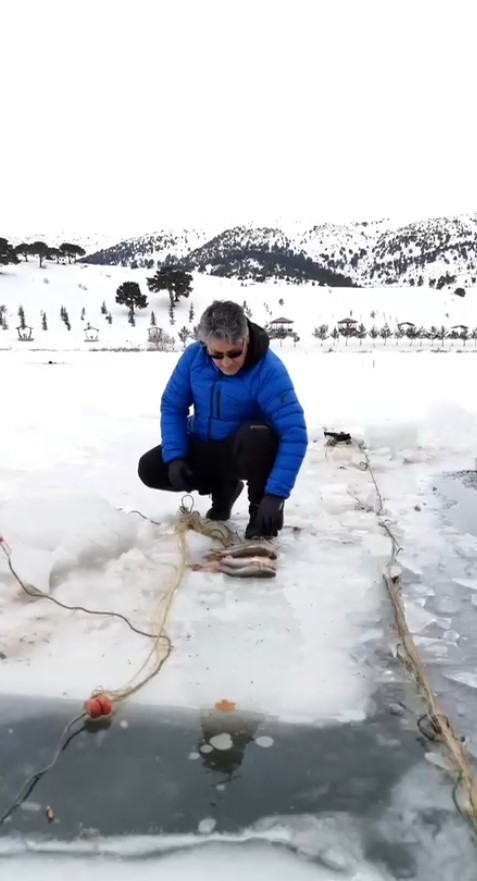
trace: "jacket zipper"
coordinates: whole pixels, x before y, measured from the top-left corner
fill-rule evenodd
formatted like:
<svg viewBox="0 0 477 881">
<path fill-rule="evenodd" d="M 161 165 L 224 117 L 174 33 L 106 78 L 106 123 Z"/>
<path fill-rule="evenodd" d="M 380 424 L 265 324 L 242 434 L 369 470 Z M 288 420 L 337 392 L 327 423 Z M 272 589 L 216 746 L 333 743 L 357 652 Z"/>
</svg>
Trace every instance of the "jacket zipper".
<svg viewBox="0 0 477 881">
<path fill-rule="evenodd" d="M 215 390 L 216 385 L 218 380 L 215 378 L 211 388 L 210 399 L 209 409 L 208 432 L 208 440 L 211 440 L 211 425 L 213 417 L 214 398 Z"/>
<path fill-rule="evenodd" d="M 219 384 L 217 391 L 217 419 L 220 419 L 221 413 L 220 405 L 221 403 L 221 387 Z"/>
</svg>

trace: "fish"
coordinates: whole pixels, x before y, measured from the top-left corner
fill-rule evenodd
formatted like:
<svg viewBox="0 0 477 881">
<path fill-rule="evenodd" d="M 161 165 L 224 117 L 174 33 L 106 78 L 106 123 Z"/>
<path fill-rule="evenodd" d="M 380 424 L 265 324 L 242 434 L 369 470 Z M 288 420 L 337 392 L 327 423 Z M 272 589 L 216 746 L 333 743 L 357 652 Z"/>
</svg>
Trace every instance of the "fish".
<svg viewBox="0 0 477 881">
<path fill-rule="evenodd" d="M 226 561 L 221 561 L 220 571 L 224 574 L 241 578 L 251 577 L 266 578 L 276 577 L 276 568 L 272 565 L 264 565 L 266 558 L 259 557 L 253 558 L 243 558 L 243 565 L 239 567 L 233 566 L 229 566 Z"/>
<path fill-rule="evenodd" d="M 259 557 L 265 557 L 273 560 L 277 559 L 277 553 L 271 544 L 266 542 L 249 542 L 228 547 L 210 552 L 207 556 L 208 559 L 214 559 L 226 557 L 240 558 Z"/>
<path fill-rule="evenodd" d="M 242 557 L 238 558 L 229 556 L 223 556 L 218 559 L 209 559 L 201 563 L 193 564 L 190 568 L 194 571 L 202 571 L 219 572 L 234 577 L 251 577 L 268 578 L 276 576 L 276 568 L 274 560 L 270 558 L 262 556 L 256 556 Z"/>
</svg>

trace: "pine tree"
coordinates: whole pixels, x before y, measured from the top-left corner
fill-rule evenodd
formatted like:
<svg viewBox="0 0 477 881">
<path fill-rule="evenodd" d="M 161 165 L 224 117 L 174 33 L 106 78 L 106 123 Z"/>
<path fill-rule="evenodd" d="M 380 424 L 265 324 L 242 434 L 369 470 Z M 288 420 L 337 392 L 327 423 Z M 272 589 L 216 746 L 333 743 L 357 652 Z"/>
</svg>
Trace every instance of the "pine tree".
<svg viewBox="0 0 477 881">
<path fill-rule="evenodd" d="M 469 338 L 469 329 L 465 327 L 464 326 L 461 330 L 460 334 L 460 338 L 463 342 L 465 347 L 465 345 Z"/>
<path fill-rule="evenodd" d="M 360 341 L 360 345 L 362 345 L 362 341 L 367 335 L 367 331 L 365 326 L 362 322 L 358 325 L 356 333 L 357 339 L 358 337 Z"/>
<path fill-rule="evenodd" d="M 75 263 L 78 256 L 85 256 L 86 253 L 84 249 L 81 247 L 72 243 L 63 243 L 59 249 L 62 253 L 68 260 L 69 264 L 73 258 Z"/>
<path fill-rule="evenodd" d="M 14 248 L 15 254 L 23 256 L 26 263 L 28 261 L 29 249 L 29 247 L 27 243 L 23 242 Z M 1 264 L 1 260 L 0 258 L 0 262 Z"/>
<path fill-rule="evenodd" d="M 69 332 L 70 330 L 71 332 L 71 326 L 68 313 L 66 309 L 67 308 L 62 307 L 63 309 L 63 320 Z"/>
<path fill-rule="evenodd" d="M 150 324 L 150 326 L 157 326 L 156 317 L 154 311 L 151 311 Z"/>
<path fill-rule="evenodd" d="M 163 290 L 167 290 L 170 298 L 176 304 L 181 297 L 188 298 L 192 290 L 192 275 L 183 271 L 164 266 L 158 270 L 154 276 L 146 279 L 149 290 L 155 294 Z"/>
<path fill-rule="evenodd" d="M 148 305 L 146 296 L 142 294 L 138 283 L 127 281 L 122 284 L 117 288 L 116 295 L 116 302 L 122 305 L 126 305 L 130 313 L 134 314 L 134 308 L 143 309 Z"/>
<path fill-rule="evenodd" d="M 188 317 L 189 323 L 192 323 L 194 319 L 195 314 L 194 310 L 194 306 L 193 303 L 191 303 L 189 311 L 189 319 Z"/>
<path fill-rule="evenodd" d="M 386 322 L 380 330 L 379 333 L 381 337 L 384 341 L 385 346 L 386 344 L 388 339 L 392 336 L 392 332 L 387 323 Z"/>
<path fill-rule="evenodd" d="M 0 266 L 10 264 L 8 263 L 16 264 L 20 262 L 17 256 L 16 251 L 6 238 L 0 238 Z"/>
<path fill-rule="evenodd" d="M 412 346 L 413 341 L 418 337 L 419 333 L 419 331 L 415 326 L 411 325 L 411 326 L 407 328 L 405 334 L 410 341 L 410 345 Z"/>
<path fill-rule="evenodd" d="M 111 312 L 109 312 L 106 317 L 107 322 L 108 320 L 109 325 L 111 325 L 113 320 Z"/>
<path fill-rule="evenodd" d="M 312 333 L 313 336 L 321 341 L 321 345 L 323 345 L 323 341 L 328 337 L 328 325 L 322 324 L 317 327 L 315 327 Z"/>
<path fill-rule="evenodd" d="M 101 308 L 101 314 L 107 316 L 108 314 L 108 310 L 107 308 L 104 299 Z"/>
<path fill-rule="evenodd" d="M 379 332 L 375 325 L 373 325 L 369 331 L 368 334 L 373 341 L 378 337 L 379 333 Z"/>
<path fill-rule="evenodd" d="M 178 332 L 178 337 L 181 342 L 182 342 L 184 350 L 186 347 L 187 339 L 189 338 L 190 334 L 190 330 L 185 326 L 183 326 Z"/>
<path fill-rule="evenodd" d="M 85 306 L 84 308 L 83 306 L 81 313 L 81 315 L 80 320 L 84 321 L 86 314 Z"/>
<path fill-rule="evenodd" d="M 6 324 L 6 305 L 0 304 L 0 328 L 3 329 L 8 329 L 7 325 Z"/>
<path fill-rule="evenodd" d="M 334 340 L 335 344 L 336 342 L 339 338 L 339 331 L 337 327 L 335 326 L 330 334 L 331 338 Z"/>
<path fill-rule="evenodd" d="M 18 315 L 20 323 L 20 327 L 21 329 L 25 329 L 26 325 L 25 314 L 22 306 L 21 304 L 18 310 Z"/>
<path fill-rule="evenodd" d="M 42 312 L 41 317 L 41 325 L 43 330 L 46 331 L 48 330 L 47 319 L 46 313 L 44 312 Z"/>
<path fill-rule="evenodd" d="M 42 266 L 44 260 L 48 258 L 50 250 L 49 246 L 45 242 L 41 241 L 37 241 L 28 246 L 29 253 L 38 257 L 39 261 L 39 266 Z"/>
</svg>

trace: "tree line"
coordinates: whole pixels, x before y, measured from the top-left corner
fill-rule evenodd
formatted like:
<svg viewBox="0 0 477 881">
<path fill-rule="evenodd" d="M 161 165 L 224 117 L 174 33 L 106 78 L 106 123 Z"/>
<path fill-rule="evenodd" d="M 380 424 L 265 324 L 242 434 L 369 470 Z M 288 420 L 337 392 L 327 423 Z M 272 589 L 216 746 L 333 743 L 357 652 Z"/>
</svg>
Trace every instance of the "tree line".
<svg viewBox="0 0 477 881">
<path fill-rule="evenodd" d="M 192 275 L 182 270 L 169 267 L 163 267 L 157 271 L 155 275 L 146 279 L 147 286 L 150 292 L 155 293 L 167 291 L 169 298 L 169 311 L 170 323 L 174 325 L 174 310 L 181 297 L 188 298 L 192 290 Z M 125 281 L 117 288 L 115 300 L 118 304 L 127 306 L 129 314 L 128 320 L 133 326 L 135 323 L 135 309 L 145 309 L 148 305 L 147 296 L 141 292 L 140 285 L 134 281 Z"/>
<path fill-rule="evenodd" d="M 85 256 L 86 252 L 83 248 L 74 243 L 64 242 L 57 248 L 49 245 L 43 241 L 38 241 L 30 243 L 22 242 L 14 247 L 6 238 L 0 237 L 0 265 L 14 264 L 18 264 L 22 256 L 26 262 L 30 256 L 38 257 L 40 268 L 45 260 L 56 260 L 57 263 L 64 262 L 76 262 L 77 258 Z"/>
<path fill-rule="evenodd" d="M 419 327 L 409 322 L 403 322 L 393 331 L 386 322 L 380 329 L 374 325 L 368 330 L 363 323 L 351 326 L 346 325 L 333 327 L 331 331 L 326 323 L 313 328 L 312 335 L 323 343 L 326 339 L 330 338 L 335 342 L 341 337 L 345 338 L 347 343 L 350 338 L 362 340 L 368 337 L 375 341 L 378 337 L 383 339 L 385 344 L 391 337 L 398 341 L 405 337 L 411 341 L 428 339 L 430 340 L 459 339 L 465 342 L 472 338 L 477 344 L 477 327 L 472 329 L 464 325 L 457 325 L 449 329 L 443 325 L 439 327 L 433 325 L 429 328 Z"/>
</svg>

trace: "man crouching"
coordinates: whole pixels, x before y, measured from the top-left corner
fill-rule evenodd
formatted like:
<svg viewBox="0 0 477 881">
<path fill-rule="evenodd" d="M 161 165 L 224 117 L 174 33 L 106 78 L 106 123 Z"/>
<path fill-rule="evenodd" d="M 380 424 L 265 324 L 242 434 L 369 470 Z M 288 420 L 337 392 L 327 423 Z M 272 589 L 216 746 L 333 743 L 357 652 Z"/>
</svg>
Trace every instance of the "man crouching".
<svg viewBox="0 0 477 881">
<path fill-rule="evenodd" d="M 145 453 L 139 461 L 138 472 L 142 482 L 151 488 L 185 493 L 196 489 L 201 495 L 211 495 L 212 505 L 206 516 L 212 520 L 227 520 L 247 480 L 250 518 L 245 533 L 246 539 L 275 537 L 283 526 L 284 501 L 290 496 L 306 452 L 308 440 L 303 409 L 299 402 L 291 379 L 282 361 L 269 347 L 269 339 L 265 330 L 249 320 L 240 306 L 232 301 L 215 301 L 202 314 L 199 325 L 199 342 L 190 344 L 180 357 L 161 398 L 161 426 L 162 444 Z"/>
</svg>

